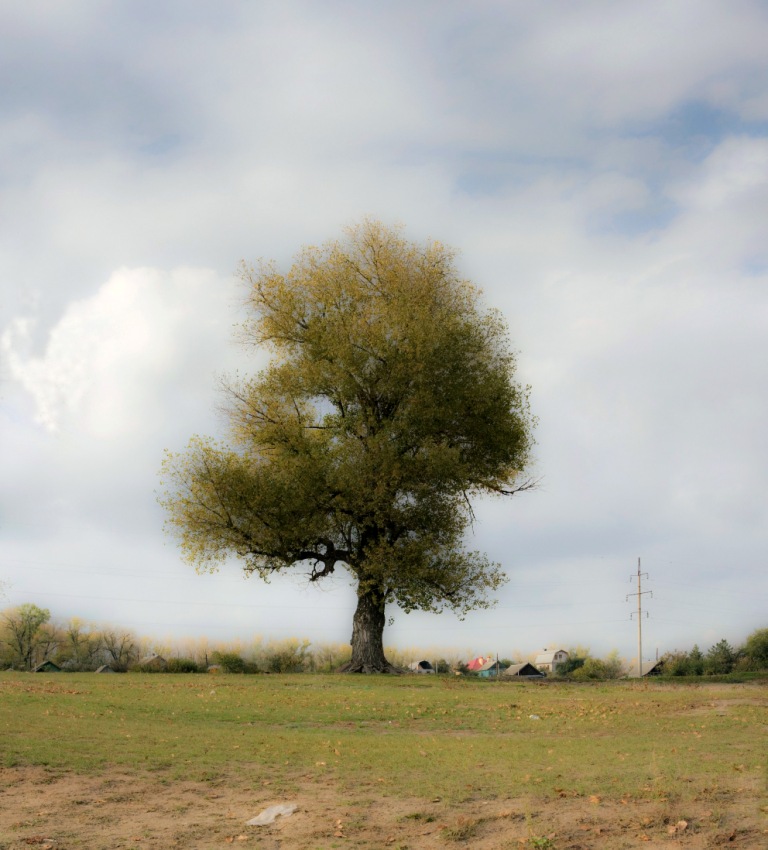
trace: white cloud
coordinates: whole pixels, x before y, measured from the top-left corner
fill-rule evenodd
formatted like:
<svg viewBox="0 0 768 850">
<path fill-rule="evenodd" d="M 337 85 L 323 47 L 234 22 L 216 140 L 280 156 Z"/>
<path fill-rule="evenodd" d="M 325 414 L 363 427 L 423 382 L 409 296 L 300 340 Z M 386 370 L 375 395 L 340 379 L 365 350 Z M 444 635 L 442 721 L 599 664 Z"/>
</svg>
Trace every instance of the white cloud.
<svg viewBox="0 0 768 850">
<path fill-rule="evenodd" d="M 12 378 L 19 382 L 36 400 L 36 420 L 52 431 L 76 428 L 90 438 L 113 439 L 140 435 L 157 426 L 159 408 L 180 393 L 174 381 L 187 381 L 185 373 L 205 364 L 205 355 L 215 351 L 218 356 L 207 365 L 211 376 L 229 360 L 225 355 L 227 332 L 234 316 L 231 311 L 234 291 L 231 281 L 222 281 L 214 273 L 198 270 L 180 270 L 167 275 L 153 269 L 123 270 L 116 271 L 94 296 L 71 303 L 50 333 L 43 355 L 34 355 L 29 349 L 33 321 L 28 318 L 16 319 L 2 335 L 2 346 Z"/>
</svg>

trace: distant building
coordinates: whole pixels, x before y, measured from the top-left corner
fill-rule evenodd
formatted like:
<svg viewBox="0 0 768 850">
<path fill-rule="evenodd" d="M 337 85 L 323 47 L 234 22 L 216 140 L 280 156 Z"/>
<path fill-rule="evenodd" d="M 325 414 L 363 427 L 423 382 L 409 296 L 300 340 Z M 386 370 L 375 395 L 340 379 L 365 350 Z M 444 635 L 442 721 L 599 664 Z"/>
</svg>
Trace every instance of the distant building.
<svg viewBox="0 0 768 850">
<path fill-rule="evenodd" d="M 423 660 L 422 661 L 412 662 L 408 667 L 409 671 L 418 674 L 434 674 L 435 670 L 429 661 Z"/>
<path fill-rule="evenodd" d="M 560 649 L 552 651 L 545 648 L 540 654 L 536 656 L 534 664 L 541 672 L 556 674 L 559 667 L 569 660 L 569 654 L 565 651 Z"/>
<path fill-rule="evenodd" d="M 642 661 L 642 677 L 651 676 L 660 676 L 663 672 L 664 660 L 657 660 L 655 661 Z M 635 664 L 629 673 L 630 677 L 637 677 L 637 665 Z"/>
<path fill-rule="evenodd" d="M 522 664 L 510 665 L 501 675 L 505 678 L 545 679 L 547 675 L 531 664 L 526 662 Z"/>
<path fill-rule="evenodd" d="M 163 672 L 167 667 L 167 661 L 161 656 L 156 654 L 152 654 L 140 660 L 138 665 L 140 670 L 148 672 Z"/>
<path fill-rule="evenodd" d="M 478 676 L 485 678 L 492 678 L 502 674 L 507 669 L 506 665 L 494 659 L 489 659 L 478 669 L 474 671 Z"/>
<path fill-rule="evenodd" d="M 33 672 L 61 672 L 61 668 L 51 660 L 46 660 L 40 664 L 35 667 Z"/>
<path fill-rule="evenodd" d="M 482 668 L 488 661 L 492 660 L 492 657 L 490 655 L 487 657 L 479 656 L 473 659 L 467 663 L 466 668 L 471 672 L 476 672 Z"/>
</svg>

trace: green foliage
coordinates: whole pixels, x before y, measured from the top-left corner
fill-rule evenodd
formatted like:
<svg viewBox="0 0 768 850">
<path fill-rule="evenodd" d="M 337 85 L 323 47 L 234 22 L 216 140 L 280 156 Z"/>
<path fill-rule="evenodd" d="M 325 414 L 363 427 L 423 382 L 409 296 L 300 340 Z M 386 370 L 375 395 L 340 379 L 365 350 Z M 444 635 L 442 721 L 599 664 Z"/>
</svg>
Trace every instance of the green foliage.
<svg viewBox="0 0 768 850">
<path fill-rule="evenodd" d="M 590 656 L 570 657 L 567 665 L 562 665 L 569 668 L 567 675 L 577 681 L 596 680 L 609 680 L 619 678 L 625 674 L 624 664 L 617 652 L 613 650 L 604 660 Z M 561 669 L 558 669 L 559 675 L 564 675 Z M 576 661 L 575 667 L 570 663 Z"/>
<path fill-rule="evenodd" d="M 587 657 L 581 665 L 571 672 L 571 678 L 578 681 L 591 680 L 598 680 L 607 678 L 605 662 L 600 659 L 592 657 Z"/>
<path fill-rule="evenodd" d="M 704 671 L 704 656 L 696 643 L 688 656 L 689 670 L 690 675 L 702 675 Z"/>
<path fill-rule="evenodd" d="M 233 652 L 223 652 L 215 651 L 212 655 L 213 664 L 220 666 L 225 672 L 232 673 L 242 673 L 246 672 L 246 663 L 242 657 L 238 654 Z"/>
<path fill-rule="evenodd" d="M 405 610 L 441 611 L 446 606 L 460 613 L 486 606 L 505 577 L 483 554 L 465 551 L 461 541 L 471 517 L 470 498 L 481 493 L 510 494 L 531 485 L 520 476 L 528 461 L 532 442 L 527 390 L 514 380 L 515 361 L 501 315 L 482 307 L 477 289 L 457 275 L 452 252 L 438 243 L 417 246 L 376 222 L 367 222 L 349 231 L 347 240 L 304 250 L 286 275 L 269 266 L 244 269 L 253 316 L 242 328 L 245 342 L 270 349 L 274 359 L 260 375 L 228 384 L 229 445 L 195 437 L 184 454 L 168 454 L 163 470 L 169 528 L 179 539 L 184 555 L 200 569 L 212 569 L 233 553 L 242 559 L 246 569 L 263 576 L 305 562 L 313 582 L 344 566 L 357 578 L 359 598 L 381 615 L 373 630 L 383 630 L 383 606 L 390 601 Z"/>
<path fill-rule="evenodd" d="M 750 664 L 750 669 L 759 670 L 768 669 L 768 628 L 758 629 L 749 635 L 744 646 L 743 651 Z"/>
<path fill-rule="evenodd" d="M 675 651 L 666 653 L 662 656 L 663 668 L 664 674 L 675 677 L 691 675 L 691 666 L 688 653 Z"/>
<path fill-rule="evenodd" d="M 166 672 L 171 673 L 194 673 L 201 672 L 199 665 L 192 659 L 185 658 L 169 658 L 166 667 Z"/>
<path fill-rule="evenodd" d="M 557 672 L 557 676 L 573 676 L 576 671 L 583 667 L 587 659 L 588 655 L 580 655 L 575 653 L 569 654 L 569 658 L 564 662 L 558 665 Z"/>
<path fill-rule="evenodd" d="M 719 675 L 728 674 L 733 670 L 736 659 L 736 654 L 727 640 L 723 639 L 708 650 L 705 661 L 705 672 L 709 674 Z"/>
</svg>

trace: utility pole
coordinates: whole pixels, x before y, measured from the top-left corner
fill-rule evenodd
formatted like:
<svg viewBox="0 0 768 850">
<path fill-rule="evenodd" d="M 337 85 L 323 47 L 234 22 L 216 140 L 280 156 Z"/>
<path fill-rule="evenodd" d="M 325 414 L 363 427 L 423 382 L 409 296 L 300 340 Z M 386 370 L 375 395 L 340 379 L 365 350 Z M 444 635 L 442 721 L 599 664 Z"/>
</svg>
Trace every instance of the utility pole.
<svg viewBox="0 0 768 850">
<path fill-rule="evenodd" d="M 630 576 L 630 581 L 637 580 L 637 592 L 626 595 L 627 602 L 631 596 L 637 596 L 637 611 L 638 637 L 638 657 L 637 676 L 642 679 L 642 595 L 649 594 L 652 596 L 652 591 L 642 591 L 641 586 L 641 578 L 643 575 L 648 579 L 648 573 L 641 573 L 641 560 L 638 556 L 637 571 L 636 576 Z"/>
</svg>

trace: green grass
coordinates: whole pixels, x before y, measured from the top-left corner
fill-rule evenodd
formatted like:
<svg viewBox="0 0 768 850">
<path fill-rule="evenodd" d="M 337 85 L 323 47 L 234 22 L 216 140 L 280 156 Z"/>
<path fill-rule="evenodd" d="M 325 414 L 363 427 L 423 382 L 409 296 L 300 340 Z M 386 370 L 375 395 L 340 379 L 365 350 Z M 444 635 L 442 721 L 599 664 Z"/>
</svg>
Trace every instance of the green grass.
<svg viewBox="0 0 768 850">
<path fill-rule="evenodd" d="M 303 779 L 314 778 L 377 794 L 439 798 L 452 802 L 530 794 L 548 798 L 597 795 L 614 799 L 690 800 L 758 778 L 764 766 L 756 742 L 768 702 L 765 684 L 696 686 L 622 682 L 591 685 L 481 682 L 428 677 L 126 675 L 1 673 L 0 678 L 0 765 L 32 765 L 88 773 L 119 767 L 146 769 L 170 780 L 182 776 L 216 783 L 235 773 L 255 787 L 270 783 L 287 791 Z"/>
</svg>

